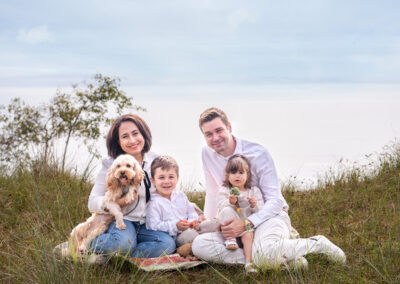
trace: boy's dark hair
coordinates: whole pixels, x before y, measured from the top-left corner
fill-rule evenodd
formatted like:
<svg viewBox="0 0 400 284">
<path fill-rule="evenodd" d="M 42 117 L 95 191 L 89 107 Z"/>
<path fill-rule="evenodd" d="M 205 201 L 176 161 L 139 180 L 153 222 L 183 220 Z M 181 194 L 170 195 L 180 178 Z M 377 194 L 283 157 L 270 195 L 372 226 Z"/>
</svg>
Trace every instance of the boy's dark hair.
<svg viewBox="0 0 400 284">
<path fill-rule="evenodd" d="M 199 120 L 199 124 L 200 130 L 204 123 L 211 121 L 216 118 L 218 117 L 221 118 L 222 122 L 228 127 L 229 123 L 229 121 L 225 112 L 220 109 L 213 107 L 212 108 L 206 109 L 200 116 Z"/>
<path fill-rule="evenodd" d="M 168 170 L 172 168 L 174 169 L 178 177 L 179 175 L 179 167 L 175 159 L 170 156 L 166 155 L 162 155 L 153 160 L 153 161 L 151 164 L 151 177 L 154 178 L 155 172 L 157 168 L 161 168 L 163 170 Z"/>
<path fill-rule="evenodd" d="M 229 174 L 232 173 L 234 174 L 238 171 L 245 171 L 247 174 L 247 179 L 244 186 L 247 189 L 251 188 L 251 165 L 250 160 L 246 157 L 240 154 L 236 154 L 232 156 L 229 159 L 225 168 L 225 178 L 223 182 L 223 186 L 230 188 L 232 187 L 232 185 L 229 181 Z"/>
</svg>

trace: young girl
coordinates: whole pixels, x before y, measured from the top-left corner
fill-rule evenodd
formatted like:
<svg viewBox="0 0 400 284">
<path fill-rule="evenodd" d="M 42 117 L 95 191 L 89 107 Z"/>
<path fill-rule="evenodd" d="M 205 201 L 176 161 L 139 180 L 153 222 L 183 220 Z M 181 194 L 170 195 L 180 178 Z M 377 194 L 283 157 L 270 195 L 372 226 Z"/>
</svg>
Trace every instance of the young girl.
<svg viewBox="0 0 400 284">
<path fill-rule="evenodd" d="M 263 206 L 263 199 L 260 190 L 256 187 L 251 187 L 251 168 L 249 159 L 242 155 L 237 154 L 230 157 L 225 168 L 225 178 L 223 182 L 223 187 L 220 189 L 218 197 L 218 219 L 221 224 L 232 218 L 245 220 L 249 216 L 257 211 Z M 254 273 L 256 270 L 251 261 L 252 247 L 253 241 L 254 229 L 243 232 L 238 239 L 242 242 L 245 259 L 245 270 L 249 273 Z M 239 248 L 238 241 L 234 238 L 225 240 L 225 245 L 227 249 L 234 250 Z M 236 188 L 240 190 L 240 195 L 232 194 L 232 188 Z"/>
</svg>

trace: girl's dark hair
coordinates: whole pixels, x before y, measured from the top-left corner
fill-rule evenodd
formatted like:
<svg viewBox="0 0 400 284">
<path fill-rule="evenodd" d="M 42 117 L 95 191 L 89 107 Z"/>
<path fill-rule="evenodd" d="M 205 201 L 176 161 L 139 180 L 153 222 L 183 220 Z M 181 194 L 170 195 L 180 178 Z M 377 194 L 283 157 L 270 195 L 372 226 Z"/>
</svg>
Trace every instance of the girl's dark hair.
<svg viewBox="0 0 400 284">
<path fill-rule="evenodd" d="M 138 116 L 134 114 L 125 114 L 116 119 L 109 130 L 106 140 L 107 149 L 108 151 L 108 155 L 114 159 L 121 154 L 125 154 L 120 145 L 119 136 L 119 129 L 122 123 L 127 121 L 132 122 L 136 125 L 139 131 L 144 139 L 144 146 L 141 153 L 143 155 L 149 151 L 152 145 L 152 137 L 151 132 L 148 126 L 144 120 Z"/>
<path fill-rule="evenodd" d="M 223 186 L 231 188 L 233 186 L 232 185 L 229 181 L 229 175 L 230 173 L 234 174 L 238 171 L 245 171 L 247 174 L 247 179 L 244 186 L 247 189 L 251 188 L 251 165 L 250 160 L 246 157 L 240 154 L 235 154 L 229 158 L 227 164 L 225 168 L 225 178 L 223 182 Z"/>
</svg>

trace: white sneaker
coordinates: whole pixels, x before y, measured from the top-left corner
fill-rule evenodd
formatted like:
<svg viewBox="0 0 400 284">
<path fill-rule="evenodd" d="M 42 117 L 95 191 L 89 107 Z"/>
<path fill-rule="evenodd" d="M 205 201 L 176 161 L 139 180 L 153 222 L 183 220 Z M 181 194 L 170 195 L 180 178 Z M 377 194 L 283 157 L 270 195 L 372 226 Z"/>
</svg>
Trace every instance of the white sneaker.
<svg viewBox="0 0 400 284">
<path fill-rule="evenodd" d="M 69 241 L 62 243 L 58 245 L 53 249 L 53 253 L 59 255 L 64 258 L 70 257 L 71 255 L 71 250 L 69 246 Z"/>
<path fill-rule="evenodd" d="M 346 262 L 346 256 L 344 252 L 337 246 L 324 236 L 320 235 L 316 236 L 314 236 L 309 238 L 309 239 L 315 241 L 313 251 L 317 253 L 321 253 L 327 255 L 329 260 L 340 264 L 345 264 Z"/>
<path fill-rule="evenodd" d="M 307 270 L 308 268 L 308 262 L 306 258 L 302 257 L 295 259 L 288 261 L 287 262 L 288 267 L 289 265 L 289 269 L 298 270 Z"/>
<path fill-rule="evenodd" d="M 89 265 L 101 265 L 106 263 L 108 259 L 108 257 L 106 255 L 102 254 L 97 254 L 93 253 L 93 254 L 88 255 L 85 261 Z"/>
</svg>

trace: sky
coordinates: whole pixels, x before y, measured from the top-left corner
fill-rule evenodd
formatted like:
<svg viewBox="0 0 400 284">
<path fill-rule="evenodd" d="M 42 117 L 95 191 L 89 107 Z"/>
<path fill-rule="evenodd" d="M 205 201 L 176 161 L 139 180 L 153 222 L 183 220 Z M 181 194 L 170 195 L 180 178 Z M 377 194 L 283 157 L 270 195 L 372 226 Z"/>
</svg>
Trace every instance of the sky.
<svg viewBox="0 0 400 284">
<path fill-rule="evenodd" d="M 214 1 L 208 0 L 182 1 L 133 1 L 129 0 L 105 1 L 54 1 L 2 0 L 0 6 L 0 86 L 64 86 L 84 80 L 96 73 L 121 77 L 126 85 L 159 84 L 206 84 L 315 83 L 338 82 L 398 83 L 400 76 L 400 3 L 396 1 L 243 1 Z"/>
<path fill-rule="evenodd" d="M 206 107 L 217 106 L 225 110 L 232 119 L 235 133 L 260 143 L 267 147 L 275 159 L 280 175 L 286 178 L 295 175 L 307 178 L 325 170 L 341 157 L 359 159 L 372 152 L 379 151 L 386 144 L 400 136 L 400 56 L 400 1 L 213 1 L 209 0 L 153 1 L 51 1 L 1 0 L 0 5 L 0 104 L 4 105 L 17 96 L 32 104 L 48 101 L 58 88 L 67 90 L 71 85 L 87 81 L 97 73 L 121 79 L 121 87 L 139 105 L 149 110 L 141 114 L 150 125 L 155 138 L 154 151 L 175 155 L 182 164 L 185 172 L 196 180 L 201 169 L 199 153 L 204 143 L 197 125 L 198 116 Z M 104 142 L 99 140 L 99 147 L 105 155 Z"/>
</svg>

